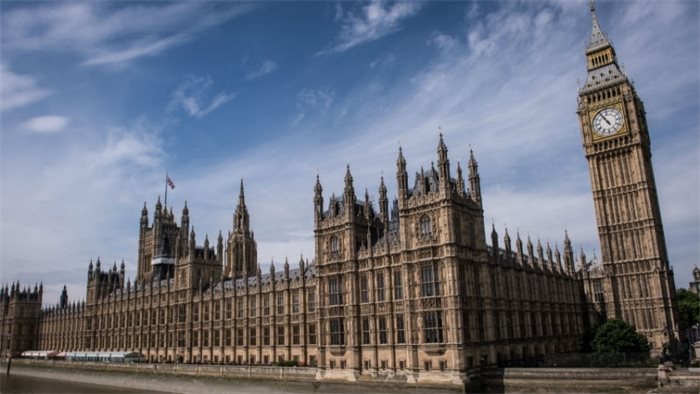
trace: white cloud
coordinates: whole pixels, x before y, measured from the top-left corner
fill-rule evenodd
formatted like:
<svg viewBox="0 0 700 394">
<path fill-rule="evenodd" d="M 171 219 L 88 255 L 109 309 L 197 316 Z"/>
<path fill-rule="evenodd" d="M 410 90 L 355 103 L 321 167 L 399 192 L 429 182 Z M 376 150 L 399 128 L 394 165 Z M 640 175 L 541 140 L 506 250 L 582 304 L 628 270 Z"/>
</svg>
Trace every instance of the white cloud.
<svg viewBox="0 0 700 394">
<path fill-rule="evenodd" d="M 27 75 L 13 73 L 5 64 L 0 63 L 0 112 L 7 111 L 29 105 L 43 99 L 52 93 L 50 90 L 37 86 L 37 82 L 35 78 Z"/>
<path fill-rule="evenodd" d="M 172 109 L 180 106 L 189 116 L 197 118 L 202 118 L 222 105 L 236 98 L 237 92 L 220 92 L 206 103 L 205 94 L 212 84 L 211 77 L 205 77 L 187 76 L 186 81 L 176 88 L 172 95 L 170 103 L 168 107 Z"/>
<path fill-rule="evenodd" d="M 452 49 L 458 43 L 457 39 L 449 35 L 439 32 L 435 32 L 431 38 L 430 43 L 434 45 L 442 52 L 446 52 Z"/>
<path fill-rule="evenodd" d="M 344 51 L 359 45 L 376 40 L 399 30 L 402 21 L 415 15 L 423 7 L 421 2 L 386 2 L 373 0 L 363 7 L 359 14 L 349 12 L 343 16 L 342 8 L 336 8 L 336 19 L 341 18 L 341 29 L 338 36 L 330 47 L 318 53 L 325 54 Z"/>
<path fill-rule="evenodd" d="M 133 4 L 114 4 L 99 2 L 73 2 L 69 3 L 54 3 L 10 10 L 2 14 L 2 42 L 5 50 L 20 52 L 33 51 L 60 51 L 77 52 L 85 58 L 83 64 L 89 66 L 115 64 L 124 64 L 141 57 L 155 55 L 189 40 L 203 30 L 220 24 L 252 10 L 254 6 L 247 4 L 222 4 L 191 2 L 137 5 Z"/>
<path fill-rule="evenodd" d="M 298 100 L 301 105 L 324 110 L 328 109 L 333 102 L 335 95 L 335 91 L 328 87 L 322 87 L 324 88 L 312 89 L 305 88 L 301 90 L 298 95 Z"/>
<path fill-rule="evenodd" d="M 251 80 L 259 78 L 263 76 L 271 73 L 278 69 L 278 64 L 270 60 L 267 60 L 262 63 L 258 69 L 251 72 L 246 75 L 245 80 Z"/>
<path fill-rule="evenodd" d="M 54 115 L 45 115 L 43 116 L 35 117 L 24 123 L 25 127 L 32 132 L 39 134 L 54 134 L 63 131 L 67 125 L 69 120 L 65 117 Z"/>
</svg>

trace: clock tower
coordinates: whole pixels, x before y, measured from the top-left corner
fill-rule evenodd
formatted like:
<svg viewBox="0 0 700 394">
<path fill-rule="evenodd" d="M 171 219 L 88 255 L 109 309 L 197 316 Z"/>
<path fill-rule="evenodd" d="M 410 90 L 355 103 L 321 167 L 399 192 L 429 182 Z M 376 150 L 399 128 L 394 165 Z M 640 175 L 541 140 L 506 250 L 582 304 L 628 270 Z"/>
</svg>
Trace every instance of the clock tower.
<svg viewBox="0 0 700 394">
<path fill-rule="evenodd" d="M 601 28 L 595 12 L 595 5 L 591 0 L 592 29 L 590 40 L 586 48 L 587 76 L 585 83 L 579 90 L 578 109 L 584 151 L 588 162 L 603 263 L 603 299 L 596 299 L 605 318 L 623 319 L 647 337 L 656 353 L 678 342 L 677 309 L 675 305 L 675 288 L 673 274 L 669 264 L 651 160 L 650 138 L 643 104 L 631 82 L 619 67 L 615 51 L 609 39 Z"/>
</svg>

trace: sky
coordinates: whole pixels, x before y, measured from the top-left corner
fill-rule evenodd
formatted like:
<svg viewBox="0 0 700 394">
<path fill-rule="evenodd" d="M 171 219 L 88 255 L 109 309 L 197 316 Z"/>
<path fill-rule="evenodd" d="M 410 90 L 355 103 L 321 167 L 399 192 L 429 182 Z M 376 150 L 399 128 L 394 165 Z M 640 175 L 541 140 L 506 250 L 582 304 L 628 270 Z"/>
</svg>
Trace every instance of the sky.
<svg viewBox="0 0 700 394">
<path fill-rule="evenodd" d="M 561 245 L 565 228 L 577 250 L 582 246 L 589 258 L 600 253 L 589 177 L 576 113 L 578 84 L 586 79 L 585 50 L 592 24 L 587 0 L 576 1 L 352 2 L 0 2 L 0 76 L 0 282 L 45 283 L 44 304 L 54 304 L 64 283 L 72 300 L 84 300 L 88 262 L 99 257 L 104 264 L 125 261 L 127 276 L 135 277 L 140 212 L 145 201 L 152 216 L 156 199 L 163 194 L 166 171 L 177 186 L 167 196 L 177 218 L 186 200 L 199 242 L 230 230 L 241 178 L 263 269 L 272 261 L 298 261 L 300 255 L 313 259 L 313 186 L 318 173 L 326 196 L 342 194 L 345 166 L 350 165 L 357 194 L 377 198 L 380 176 L 385 177 L 390 196 L 395 196 L 396 155 L 402 145 L 412 183 L 414 173 L 437 159 L 438 133 L 443 132 L 454 174 L 458 162 L 465 164 L 472 148 L 479 163 L 486 230 L 494 223 L 497 230 Z M 697 1 L 598 1 L 597 14 L 645 105 L 652 143 L 653 162 L 670 260 L 678 287 L 687 287 L 700 256 L 700 25 Z"/>
</svg>

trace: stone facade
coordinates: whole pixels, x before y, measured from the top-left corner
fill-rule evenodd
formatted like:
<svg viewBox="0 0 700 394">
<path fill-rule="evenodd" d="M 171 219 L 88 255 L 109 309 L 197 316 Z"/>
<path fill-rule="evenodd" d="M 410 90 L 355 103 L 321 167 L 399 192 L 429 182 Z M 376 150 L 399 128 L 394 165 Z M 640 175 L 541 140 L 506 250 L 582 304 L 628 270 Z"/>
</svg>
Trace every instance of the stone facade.
<svg viewBox="0 0 700 394">
<path fill-rule="evenodd" d="M 585 84 L 579 89 L 578 110 L 585 154 L 588 161 L 601 249 L 602 264 L 584 274 L 585 288 L 589 296 L 587 300 L 603 318 L 616 318 L 625 320 L 646 336 L 656 351 L 676 344 L 679 340 L 678 321 L 673 274 L 669 264 L 651 160 L 650 139 L 643 104 L 630 80 L 619 68 L 615 50 L 598 23 L 593 2 L 591 10 L 593 20 L 592 33 L 586 51 L 588 75 Z"/>
<path fill-rule="evenodd" d="M 501 238 L 493 227 L 487 244 L 478 167 L 473 152 L 469 152 L 466 180 L 459 162 L 453 177 L 446 143 L 439 136 L 435 166 L 417 172 L 410 187 L 407 162 L 399 147 L 396 167 L 397 196 L 390 203 L 383 177 L 379 180 L 379 201 L 357 198 L 349 165 L 342 194 L 326 199 L 318 176 L 313 196 L 315 255 L 311 262 L 302 257 L 294 269 L 288 262 L 273 264 L 262 274 L 242 183 L 231 229 L 226 239 L 220 232 L 213 247 L 206 236 L 199 247 L 186 203 L 178 223 L 171 209 L 157 201 L 151 221 L 145 204 L 140 217 L 137 276 L 133 283 L 125 279 L 125 264 L 103 267 L 100 259 L 88 265 L 86 302 L 69 303 L 65 291 L 58 305 L 40 310 L 42 289 L 19 291 L 19 284 L 2 290 L 2 355 L 29 349 L 68 351 L 137 351 L 150 361 L 265 365 L 296 360 L 301 365 L 318 366 L 318 379 L 356 380 L 365 377 L 400 377 L 409 382 L 437 382 L 462 385 L 479 366 L 516 364 L 552 353 L 577 351 L 584 328 L 605 318 L 622 318 L 636 326 L 658 349 L 678 339 L 673 276 L 668 264 L 650 158 L 649 138 L 642 104 L 629 80 L 618 70 L 614 51 L 593 14 L 593 32 L 587 52 L 589 79 L 579 93 L 579 109 L 585 153 L 589 161 L 602 252 L 602 264 L 587 260 L 582 251 L 576 260 L 568 234 L 564 233 L 563 250 L 516 236 L 514 242 L 506 229 Z"/>
</svg>

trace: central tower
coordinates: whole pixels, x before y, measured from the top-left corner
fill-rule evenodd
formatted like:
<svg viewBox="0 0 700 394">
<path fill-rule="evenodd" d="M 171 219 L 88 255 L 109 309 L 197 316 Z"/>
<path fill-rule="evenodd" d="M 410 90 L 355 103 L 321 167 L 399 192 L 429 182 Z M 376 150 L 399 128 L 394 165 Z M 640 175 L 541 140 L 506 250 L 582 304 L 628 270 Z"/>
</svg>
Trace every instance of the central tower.
<svg viewBox="0 0 700 394">
<path fill-rule="evenodd" d="M 604 270 L 604 300 L 600 301 L 606 318 L 624 319 L 647 337 L 656 351 L 678 340 L 677 311 L 674 304 L 675 292 L 673 273 L 669 265 L 651 158 L 650 139 L 643 104 L 631 82 L 620 69 L 614 48 L 601 28 L 595 12 L 595 5 L 591 0 L 592 30 L 586 53 L 588 71 L 586 81 L 579 91 L 578 108 L 584 151 L 588 162 Z"/>
</svg>

